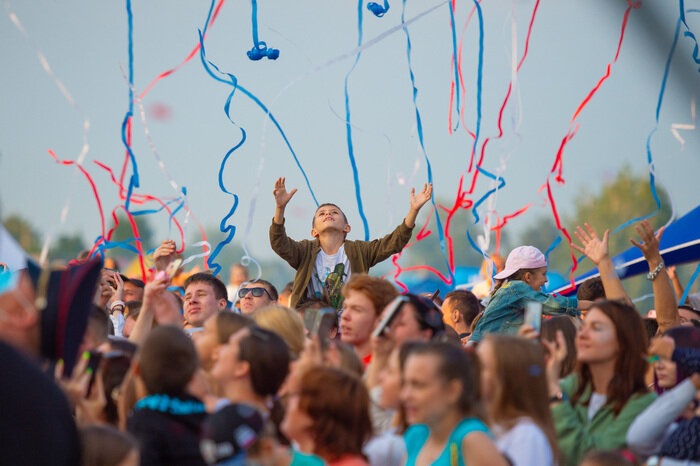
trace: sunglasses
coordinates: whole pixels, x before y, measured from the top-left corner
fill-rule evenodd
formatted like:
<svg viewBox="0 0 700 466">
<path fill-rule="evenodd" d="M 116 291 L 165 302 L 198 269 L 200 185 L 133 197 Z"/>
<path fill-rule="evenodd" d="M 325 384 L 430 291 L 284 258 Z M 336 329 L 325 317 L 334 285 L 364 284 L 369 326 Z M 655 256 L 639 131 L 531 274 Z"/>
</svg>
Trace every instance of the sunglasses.
<svg viewBox="0 0 700 466">
<path fill-rule="evenodd" d="M 274 300 L 265 287 L 254 287 L 252 288 L 247 288 L 239 289 L 238 294 L 238 298 L 243 298 L 250 292 L 253 297 L 262 297 L 263 293 L 267 295 L 270 300 Z"/>
</svg>

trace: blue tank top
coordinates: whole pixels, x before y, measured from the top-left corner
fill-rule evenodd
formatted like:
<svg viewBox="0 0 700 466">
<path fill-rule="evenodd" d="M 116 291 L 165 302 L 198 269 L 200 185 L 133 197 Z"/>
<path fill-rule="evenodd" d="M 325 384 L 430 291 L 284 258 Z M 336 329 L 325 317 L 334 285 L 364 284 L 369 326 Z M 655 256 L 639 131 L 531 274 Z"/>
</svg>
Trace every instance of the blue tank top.
<svg viewBox="0 0 700 466">
<path fill-rule="evenodd" d="M 449 436 L 446 447 L 440 455 L 432 464 L 432 466 L 466 466 L 462 455 L 461 447 L 463 438 L 470 433 L 475 432 L 484 432 L 490 435 L 488 428 L 483 422 L 475 418 L 465 418 L 455 428 Z M 406 466 L 414 466 L 418 456 L 429 436 L 430 432 L 426 425 L 420 424 L 409 427 L 404 435 L 407 453 L 407 461 Z"/>
</svg>

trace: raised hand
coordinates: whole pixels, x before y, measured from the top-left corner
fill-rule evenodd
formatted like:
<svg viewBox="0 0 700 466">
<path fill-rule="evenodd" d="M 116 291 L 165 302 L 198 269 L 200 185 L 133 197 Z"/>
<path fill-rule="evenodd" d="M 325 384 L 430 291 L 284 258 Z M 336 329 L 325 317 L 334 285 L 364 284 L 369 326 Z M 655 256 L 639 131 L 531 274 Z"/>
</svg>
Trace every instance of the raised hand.
<svg viewBox="0 0 700 466">
<path fill-rule="evenodd" d="M 161 244 L 155 251 L 153 257 L 155 267 L 156 271 L 165 271 L 170 263 L 175 259 L 176 255 L 176 245 L 175 241 L 171 240 L 164 240 Z"/>
<path fill-rule="evenodd" d="M 596 265 L 599 265 L 604 259 L 609 258 L 609 248 L 608 244 L 609 230 L 605 230 L 602 241 L 598 236 L 595 230 L 587 223 L 583 223 L 587 231 L 585 231 L 579 225 L 574 233 L 575 235 L 581 243 L 583 247 L 577 245 L 572 242 L 572 248 L 585 255 Z"/>
<path fill-rule="evenodd" d="M 421 209 L 423 205 L 431 199 L 432 195 L 432 183 L 428 184 L 425 184 L 423 190 L 419 193 L 415 195 L 415 188 L 411 188 L 410 199 L 410 203 L 411 209 L 417 212 Z"/>
<path fill-rule="evenodd" d="M 630 242 L 635 246 L 641 250 L 645 258 L 648 262 L 651 260 L 660 258 L 659 246 L 661 238 L 665 229 L 663 226 L 655 235 L 652 227 L 646 219 L 634 227 L 643 243 L 639 243 L 631 238 Z"/>
<path fill-rule="evenodd" d="M 123 301 L 124 286 L 124 282 L 119 273 L 113 271 L 113 278 L 116 288 L 112 297 L 112 301 Z"/>
<path fill-rule="evenodd" d="M 561 368 L 561 366 L 567 355 L 567 348 L 563 333 L 561 330 L 557 330 L 556 335 L 556 341 L 542 340 L 542 344 L 549 354 L 546 365 L 546 373 L 550 395 L 554 396 L 560 391 L 559 384 L 559 379 Z"/>
<path fill-rule="evenodd" d="M 287 192 L 285 185 L 285 178 L 280 177 L 275 183 L 275 186 L 273 192 L 274 198 L 275 196 L 276 206 L 280 208 L 284 208 L 298 190 L 295 187 L 291 192 Z"/>
</svg>

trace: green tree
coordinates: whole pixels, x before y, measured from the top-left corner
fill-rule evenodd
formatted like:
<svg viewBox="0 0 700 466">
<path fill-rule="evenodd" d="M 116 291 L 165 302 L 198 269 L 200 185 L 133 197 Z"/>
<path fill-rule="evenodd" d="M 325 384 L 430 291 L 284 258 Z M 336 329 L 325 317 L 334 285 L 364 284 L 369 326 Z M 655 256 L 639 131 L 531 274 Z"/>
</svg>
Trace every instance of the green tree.
<svg viewBox="0 0 700 466">
<path fill-rule="evenodd" d="M 18 242 L 23 249 L 28 253 L 32 255 L 40 254 L 42 247 L 41 239 L 40 235 L 28 221 L 17 214 L 12 214 L 3 219 L 3 225 L 7 230 Z"/>
</svg>

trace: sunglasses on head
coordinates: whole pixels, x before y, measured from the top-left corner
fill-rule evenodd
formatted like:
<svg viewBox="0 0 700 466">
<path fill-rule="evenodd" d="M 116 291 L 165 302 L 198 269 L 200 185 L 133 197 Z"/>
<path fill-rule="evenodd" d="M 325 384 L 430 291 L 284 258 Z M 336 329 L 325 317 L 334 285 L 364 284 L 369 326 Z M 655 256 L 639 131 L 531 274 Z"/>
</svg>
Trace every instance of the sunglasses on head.
<svg viewBox="0 0 700 466">
<path fill-rule="evenodd" d="M 262 297 L 263 293 L 267 295 L 270 300 L 274 300 L 265 287 L 254 287 L 252 288 L 245 288 L 239 289 L 238 294 L 239 298 L 243 298 L 250 292 L 253 297 Z"/>
</svg>

